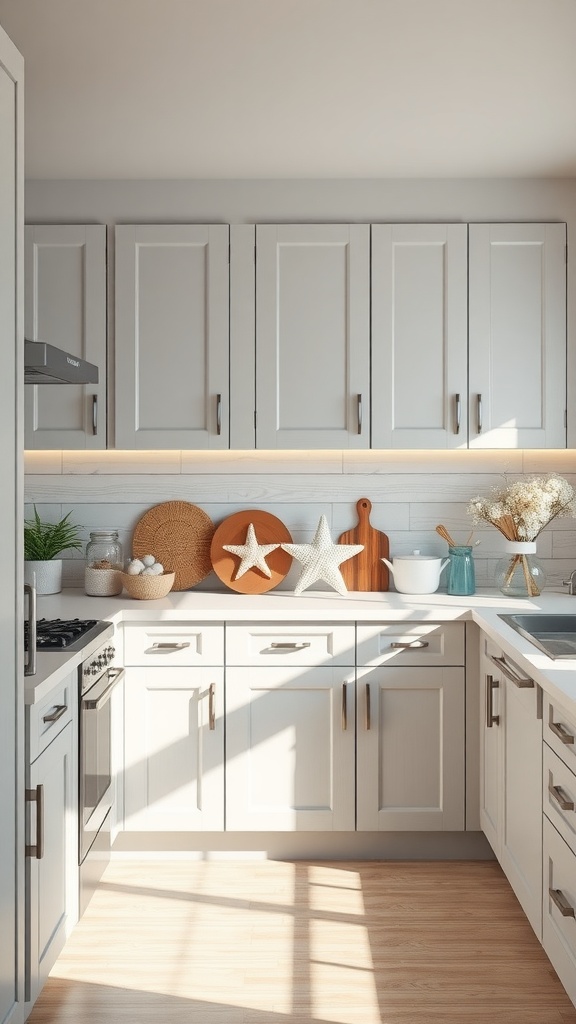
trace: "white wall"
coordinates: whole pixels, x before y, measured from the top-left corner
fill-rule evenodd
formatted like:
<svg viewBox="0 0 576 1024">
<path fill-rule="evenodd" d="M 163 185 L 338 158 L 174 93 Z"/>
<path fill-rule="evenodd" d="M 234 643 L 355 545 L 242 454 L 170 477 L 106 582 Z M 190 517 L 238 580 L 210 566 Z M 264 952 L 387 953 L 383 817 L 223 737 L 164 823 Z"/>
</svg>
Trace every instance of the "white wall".
<svg viewBox="0 0 576 1024">
<path fill-rule="evenodd" d="M 321 513 L 327 516 L 334 538 L 355 523 L 355 502 L 362 496 L 373 501 L 372 524 L 389 535 L 393 554 L 419 549 L 440 554 L 447 549 L 433 529 L 441 521 L 461 540 L 467 539 L 471 526 L 464 508 L 471 497 L 503 482 L 503 474 L 561 472 L 576 486 L 576 451 L 559 452 L 321 453 L 218 453 L 176 452 L 136 453 L 27 453 L 27 501 L 37 503 L 42 514 L 58 518 L 70 509 L 88 537 L 89 527 L 118 526 L 129 554 L 131 532 L 142 512 L 164 500 L 183 499 L 203 507 L 216 524 L 237 509 L 263 508 L 283 519 L 296 540 L 310 540 Z M 98 222 L 113 227 L 116 222 L 205 222 L 245 223 L 287 221 L 567 221 L 569 241 L 576 236 L 576 181 L 499 180 L 471 181 L 303 181 L 174 181 L 168 182 L 32 181 L 27 184 L 26 218 L 29 223 Z M 576 565 L 576 519 L 561 519 L 543 533 L 538 550 L 549 572 L 549 585 L 558 587 Z M 489 586 L 502 543 L 496 529 L 477 532 L 477 583 Z M 575 262 L 568 262 L 569 408 L 575 408 L 576 296 Z M 66 581 L 81 584 L 83 560 L 74 557 L 65 566 Z M 110 349 L 113 353 L 113 288 L 109 291 Z M 113 231 L 109 231 L 109 257 L 113 276 Z M 289 588 L 294 583 L 295 567 L 284 584 Z M 202 586 L 211 587 L 218 583 L 212 576 Z M 575 430 L 568 442 L 576 447 Z"/>
</svg>

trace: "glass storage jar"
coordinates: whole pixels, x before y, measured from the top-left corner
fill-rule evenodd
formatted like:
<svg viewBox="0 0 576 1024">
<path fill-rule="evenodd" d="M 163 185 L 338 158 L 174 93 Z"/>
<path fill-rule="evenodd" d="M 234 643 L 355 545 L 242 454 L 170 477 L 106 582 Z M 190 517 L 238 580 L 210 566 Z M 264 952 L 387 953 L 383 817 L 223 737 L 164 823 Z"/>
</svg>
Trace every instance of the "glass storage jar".
<svg viewBox="0 0 576 1024">
<path fill-rule="evenodd" d="M 471 595 L 475 594 L 475 571 L 472 553 L 472 547 L 467 545 L 449 546 L 450 563 L 448 571 L 447 594 L 459 596 Z"/>
<path fill-rule="evenodd" d="M 507 555 L 500 559 L 496 565 L 495 574 L 496 584 L 503 594 L 511 597 L 530 598 L 539 596 L 545 585 L 546 579 L 544 567 L 536 557 L 536 542 L 527 542 L 505 541 L 505 548 Z"/>
<path fill-rule="evenodd" d="M 123 553 L 117 530 L 111 529 L 102 529 L 90 531 L 90 539 L 86 548 L 85 589 L 86 594 L 93 596 L 112 596 L 120 593 L 122 589 Z"/>
</svg>

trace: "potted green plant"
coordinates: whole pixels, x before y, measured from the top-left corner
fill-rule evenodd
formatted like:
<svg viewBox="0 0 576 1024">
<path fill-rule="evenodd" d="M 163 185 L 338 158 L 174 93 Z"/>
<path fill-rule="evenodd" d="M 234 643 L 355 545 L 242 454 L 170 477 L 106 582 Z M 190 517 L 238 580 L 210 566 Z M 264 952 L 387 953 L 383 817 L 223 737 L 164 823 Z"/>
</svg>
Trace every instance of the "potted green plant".
<svg viewBox="0 0 576 1024">
<path fill-rule="evenodd" d="M 57 523 L 42 522 L 35 505 L 34 508 L 34 519 L 24 521 L 24 532 L 25 582 L 36 586 L 37 594 L 49 594 L 61 592 L 62 586 L 62 559 L 56 557 L 64 550 L 73 549 L 82 550 L 82 544 L 79 537 L 80 527 L 69 522 L 70 512 Z"/>
</svg>

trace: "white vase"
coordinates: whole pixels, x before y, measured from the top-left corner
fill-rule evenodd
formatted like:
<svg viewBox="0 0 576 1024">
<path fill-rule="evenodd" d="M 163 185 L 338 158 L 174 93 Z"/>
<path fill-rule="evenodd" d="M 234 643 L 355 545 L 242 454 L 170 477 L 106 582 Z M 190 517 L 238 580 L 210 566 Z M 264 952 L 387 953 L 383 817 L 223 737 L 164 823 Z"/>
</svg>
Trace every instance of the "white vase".
<svg viewBox="0 0 576 1024">
<path fill-rule="evenodd" d="M 25 583 L 36 587 L 37 594 L 42 595 L 58 593 L 62 590 L 62 559 L 53 559 L 48 561 L 25 560 L 24 565 L 24 577 Z"/>
</svg>

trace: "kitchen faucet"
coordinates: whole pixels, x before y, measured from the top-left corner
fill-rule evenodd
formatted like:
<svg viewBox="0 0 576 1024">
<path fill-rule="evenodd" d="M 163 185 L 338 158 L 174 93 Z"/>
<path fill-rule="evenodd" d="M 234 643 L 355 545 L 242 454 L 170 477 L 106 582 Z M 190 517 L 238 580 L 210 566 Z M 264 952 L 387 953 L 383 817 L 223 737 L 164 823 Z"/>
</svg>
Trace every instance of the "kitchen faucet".
<svg viewBox="0 0 576 1024">
<path fill-rule="evenodd" d="M 568 580 L 562 581 L 564 586 L 568 586 L 569 590 L 568 591 L 569 595 L 576 596 L 576 568 L 571 574 Z"/>
</svg>

